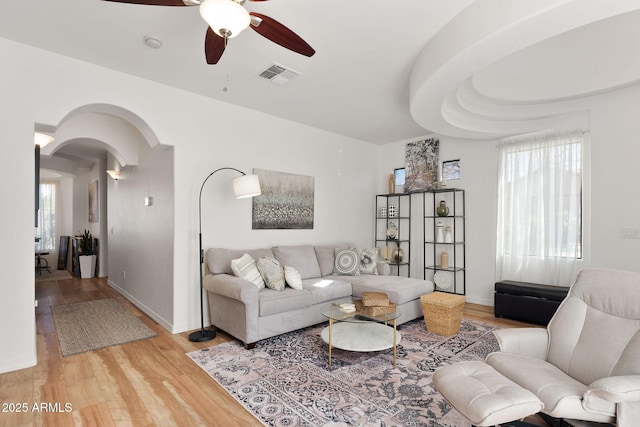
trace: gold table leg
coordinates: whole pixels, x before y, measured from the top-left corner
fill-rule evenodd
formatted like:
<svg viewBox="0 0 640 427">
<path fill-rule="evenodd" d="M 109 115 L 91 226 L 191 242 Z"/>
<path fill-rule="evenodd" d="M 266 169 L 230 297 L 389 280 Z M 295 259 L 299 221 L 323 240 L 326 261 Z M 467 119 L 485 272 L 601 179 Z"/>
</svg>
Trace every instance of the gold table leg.
<svg viewBox="0 0 640 427">
<path fill-rule="evenodd" d="M 393 327 L 394 331 L 393 336 L 393 344 L 392 342 L 393 348 L 393 366 L 396 367 L 396 329 L 397 331 L 396 325 L 396 321 L 394 318 L 393 323 Z"/>
<path fill-rule="evenodd" d="M 328 346 L 329 344 L 328 357 L 328 362 L 329 366 L 331 366 L 332 360 L 332 331 L 333 319 L 330 318 L 329 321 L 329 341 Z"/>
</svg>

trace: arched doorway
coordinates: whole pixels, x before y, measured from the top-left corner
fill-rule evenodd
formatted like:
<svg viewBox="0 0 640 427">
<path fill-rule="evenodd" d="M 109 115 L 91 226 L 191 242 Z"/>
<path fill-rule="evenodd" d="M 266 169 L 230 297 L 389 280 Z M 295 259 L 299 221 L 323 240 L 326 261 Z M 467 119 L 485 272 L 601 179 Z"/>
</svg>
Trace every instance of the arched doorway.
<svg viewBox="0 0 640 427">
<path fill-rule="evenodd" d="M 173 148 L 161 145 L 154 133 L 140 117 L 125 109 L 112 105 L 94 104 L 75 109 L 65 117 L 52 133 L 56 140 L 42 149 L 41 168 L 66 173 L 72 177 L 71 196 L 65 196 L 65 202 L 71 213 L 66 232 L 74 235 L 88 228 L 99 243 L 99 276 L 108 277 L 108 283 L 157 321 L 166 326 L 172 322 L 173 313 Z M 88 216 L 88 188 L 92 185 L 98 186 L 98 216 L 90 223 Z M 120 176 L 117 182 L 107 174 L 106 170 L 119 170 Z"/>
</svg>

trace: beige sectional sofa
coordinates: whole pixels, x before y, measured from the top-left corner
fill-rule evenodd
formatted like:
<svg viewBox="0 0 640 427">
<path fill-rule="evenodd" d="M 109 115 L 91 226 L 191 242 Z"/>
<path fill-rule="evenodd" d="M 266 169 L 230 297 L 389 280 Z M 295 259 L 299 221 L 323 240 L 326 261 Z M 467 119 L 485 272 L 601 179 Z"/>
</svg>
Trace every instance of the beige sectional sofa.
<svg viewBox="0 0 640 427">
<path fill-rule="evenodd" d="M 322 309 L 332 303 L 339 303 L 363 296 L 362 292 L 373 291 L 386 293 L 391 301 L 397 304 L 402 314 L 398 320 L 398 325 L 422 316 L 420 296 L 432 292 L 434 288 L 432 281 L 389 275 L 389 266 L 378 261 L 379 274 L 341 275 L 334 274 L 335 249 L 354 245 L 298 245 L 246 250 L 215 248 L 208 249 L 206 255 L 206 268 L 203 285 L 207 291 L 210 320 L 213 325 L 240 340 L 249 348 L 260 340 L 327 321 L 321 313 Z M 291 266 L 300 273 L 303 290 L 296 290 L 287 286 L 282 292 L 267 288 L 260 289 L 250 282 L 233 274 L 230 262 L 246 253 L 257 261 L 262 257 L 274 257 L 284 266 Z"/>
</svg>

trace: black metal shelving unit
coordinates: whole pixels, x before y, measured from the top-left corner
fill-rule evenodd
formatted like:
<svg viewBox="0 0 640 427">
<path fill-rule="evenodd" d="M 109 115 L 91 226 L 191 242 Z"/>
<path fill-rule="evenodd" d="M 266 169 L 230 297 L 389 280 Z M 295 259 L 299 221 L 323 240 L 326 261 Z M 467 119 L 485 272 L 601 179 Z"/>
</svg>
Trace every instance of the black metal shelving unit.
<svg viewBox="0 0 640 427">
<path fill-rule="evenodd" d="M 424 191 L 423 196 L 424 222 L 423 226 L 424 238 L 424 280 L 433 280 L 436 285 L 436 290 L 444 292 L 466 295 L 466 258 L 465 190 L 452 188 Z M 450 227 L 451 233 L 451 241 L 439 240 L 437 229 L 440 221 L 444 227 Z M 436 213 L 441 201 L 445 201 L 449 211 L 447 215 L 440 216 Z M 441 254 L 446 251 L 448 255 L 448 264 L 445 268 L 441 264 Z"/>
<path fill-rule="evenodd" d="M 380 194 L 376 196 L 375 245 L 380 250 L 380 254 L 392 268 L 392 274 L 410 276 L 410 262 L 411 222 L 411 194 L 397 193 L 399 194 Z M 403 254 L 402 260 L 398 261 L 397 257 L 393 257 L 397 249 L 401 250 Z M 394 225 L 397 231 L 394 237 L 389 230 L 392 230 Z"/>
</svg>

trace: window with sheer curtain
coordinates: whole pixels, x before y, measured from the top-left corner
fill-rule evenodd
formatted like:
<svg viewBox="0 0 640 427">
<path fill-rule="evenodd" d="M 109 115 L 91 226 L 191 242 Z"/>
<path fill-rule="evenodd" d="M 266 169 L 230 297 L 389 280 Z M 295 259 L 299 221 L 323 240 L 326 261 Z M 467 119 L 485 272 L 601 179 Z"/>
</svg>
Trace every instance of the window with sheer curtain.
<svg viewBox="0 0 640 427">
<path fill-rule="evenodd" d="M 55 182 L 41 182 L 39 186 L 40 194 L 38 216 L 38 226 L 36 229 L 36 237 L 40 238 L 39 242 L 36 242 L 36 250 L 54 252 L 56 247 L 55 245 L 56 233 L 56 188 L 57 186 Z"/>
<path fill-rule="evenodd" d="M 573 132 L 565 134 L 545 136 L 501 144 L 499 152 L 498 181 L 498 205 L 496 277 L 500 280 L 515 280 L 569 286 L 577 275 L 578 263 L 583 254 L 583 208 L 582 204 L 583 162 L 583 132 Z"/>
</svg>

